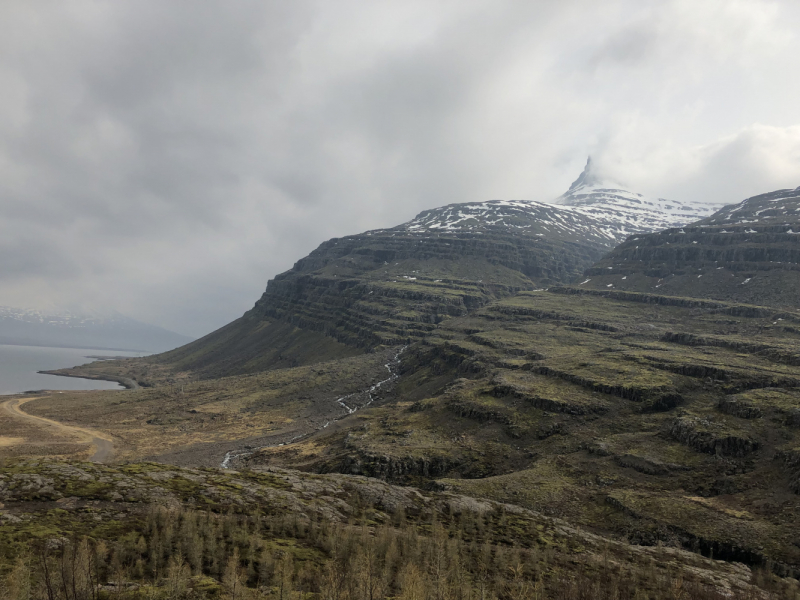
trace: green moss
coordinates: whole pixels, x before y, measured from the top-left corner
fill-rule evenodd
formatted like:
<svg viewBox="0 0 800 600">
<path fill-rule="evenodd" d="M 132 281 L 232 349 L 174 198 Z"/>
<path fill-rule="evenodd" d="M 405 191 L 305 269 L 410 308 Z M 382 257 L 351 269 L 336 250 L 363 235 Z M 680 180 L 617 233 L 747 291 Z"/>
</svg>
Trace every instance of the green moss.
<svg viewBox="0 0 800 600">
<path fill-rule="evenodd" d="M 112 482 L 96 481 L 69 480 L 65 483 L 64 490 L 64 494 L 68 496 L 76 496 L 84 498 L 105 499 L 115 490 Z"/>
</svg>

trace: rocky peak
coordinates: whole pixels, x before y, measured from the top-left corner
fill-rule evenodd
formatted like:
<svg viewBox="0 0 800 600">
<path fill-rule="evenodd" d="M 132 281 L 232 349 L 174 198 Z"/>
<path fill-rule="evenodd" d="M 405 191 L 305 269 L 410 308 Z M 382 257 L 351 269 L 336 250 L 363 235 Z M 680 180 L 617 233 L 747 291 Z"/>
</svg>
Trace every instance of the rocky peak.
<svg viewBox="0 0 800 600">
<path fill-rule="evenodd" d="M 674 227 L 684 226 L 712 215 L 715 211 L 722 207 L 721 203 L 694 204 L 651 197 L 624 189 L 599 173 L 590 156 L 583 171 L 567 191 L 554 201 L 557 205 L 569 207 L 600 222 L 606 230 L 615 230 L 617 241 L 623 241 L 628 235 L 653 232 Z"/>
<path fill-rule="evenodd" d="M 569 191 L 579 188 L 589 186 L 593 186 L 599 183 L 599 178 L 593 165 L 591 156 L 589 156 L 583 171 L 575 181 L 570 186 Z"/>
</svg>

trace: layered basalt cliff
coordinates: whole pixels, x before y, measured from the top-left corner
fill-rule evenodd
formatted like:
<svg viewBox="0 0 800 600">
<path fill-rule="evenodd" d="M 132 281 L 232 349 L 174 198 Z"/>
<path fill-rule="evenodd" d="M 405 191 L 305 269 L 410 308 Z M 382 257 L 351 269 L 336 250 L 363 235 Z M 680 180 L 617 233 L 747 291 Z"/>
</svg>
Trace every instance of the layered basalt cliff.
<svg viewBox="0 0 800 600">
<path fill-rule="evenodd" d="M 581 268 L 600 254 L 599 245 L 496 232 L 491 235 L 479 233 L 446 233 L 425 235 L 389 230 L 328 241 L 292 269 L 272 280 L 252 311 L 256 314 L 289 322 L 304 328 L 322 332 L 347 344 L 360 347 L 401 343 L 423 336 L 445 318 L 464 315 L 490 301 L 534 286 L 569 280 L 578 275 Z"/>
<path fill-rule="evenodd" d="M 377 346 L 406 344 L 427 335 L 444 320 L 465 315 L 487 303 L 523 290 L 573 280 L 605 252 L 612 242 L 590 218 L 542 203 L 500 203 L 485 212 L 483 202 L 427 211 L 402 226 L 327 241 L 284 273 L 269 282 L 265 293 L 245 316 L 208 336 L 159 358 L 178 369 L 213 376 L 244 373 L 282 366 L 294 366 L 366 351 Z"/>
</svg>

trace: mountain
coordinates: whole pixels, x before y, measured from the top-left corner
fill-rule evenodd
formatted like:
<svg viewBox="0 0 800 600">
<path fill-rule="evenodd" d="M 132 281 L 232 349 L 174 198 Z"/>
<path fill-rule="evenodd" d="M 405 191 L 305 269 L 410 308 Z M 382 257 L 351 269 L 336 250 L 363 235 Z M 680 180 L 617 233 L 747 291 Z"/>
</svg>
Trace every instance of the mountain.
<svg viewBox="0 0 800 600">
<path fill-rule="evenodd" d="M 498 200 L 476 203 L 454 204 L 424 212 L 402 227 L 408 230 L 451 231 L 481 231 L 490 234 L 503 229 L 529 235 L 559 235 L 573 241 L 582 237 L 611 248 L 633 234 L 649 233 L 673 227 L 684 226 L 710 216 L 724 205 L 719 203 L 690 204 L 658 198 L 652 198 L 620 188 L 618 184 L 607 181 L 598 175 L 590 156 L 583 171 L 566 192 L 550 203 L 525 200 L 504 201 Z"/>
<path fill-rule="evenodd" d="M 571 242 L 583 239 L 599 247 L 612 247 L 615 243 L 616 231 L 605 228 L 592 216 L 586 215 L 584 211 L 531 200 L 492 200 L 487 202 L 459 203 L 424 211 L 412 220 L 393 229 L 411 233 L 428 234 L 453 232 L 476 233 L 486 235 L 499 235 L 515 234 L 527 237 L 544 237 Z"/>
<path fill-rule="evenodd" d="M 240 374 L 271 368 L 302 365 L 357 354 L 382 345 L 406 344 L 431 334 L 444 320 L 465 315 L 490 302 L 518 292 L 571 281 L 631 234 L 687 223 L 712 213 L 710 205 L 693 207 L 664 200 L 649 200 L 642 195 L 604 186 L 589 159 L 583 173 L 556 204 L 525 200 L 500 200 L 452 204 L 422 212 L 410 221 L 398 226 L 330 240 L 270 282 L 254 308 L 236 321 L 195 342 L 157 359 L 174 370 L 197 373 L 204 377 Z"/>
<path fill-rule="evenodd" d="M 0 344 L 141 351 L 158 352 L 167 350 L 188 343 L 192 338 L 155 326 L 136 321 L 117 313 L 105 314 L 54 310 L 43 310 L 0 307 Z"/>
<path fill-rule="evenodd" d="M 614 183 L 606 181 L 597 173 L 590 156 L 582 173 L 570 187 L 568 191 L 554 201 L 559 205 L 572 208 L 577 212 L 595 219 L 601 223 L 605 231 L 613 234 L 618 243 L 634 234 L 649 233 L 665 229 L 687 225 L 713 214 L 723 204 L 689 204 L 657 198 L 652 198 L 620 188 Z"/>
<path fill-rule="evenodd" d="M 800 228 L 800 188 L 777 191 L 749 198 L 738 204 L 727 206 L 712 215 L 689 226 L 634 237 L 621 244 L 585 273 L 585 280 L 581 285 L 588 288 L 626 290 L 688 297 L 717 299 L 781 307 L 800 307 Z"/>
<path fill-rule="evenodd" d="M 159 358 L 177 370 L 199 372 L 205 377 L 246 373 L 276 367 L 295 366 L 362 353 L 376 346 L 406 344 L 425 337 L 447 319 L 465 315 L 491 301 L 525 290 L 573 280 L 611 248 L 615 238 L 603 230 L 594 219 L 572 209 L 531 201 L 491 201 L 477 203 L 455 204 L 423 212 L 410 221 L 395 227 L 329 240 L 269 283 L 264 294 L 247 314 L 223 328 Z"/>
<path fill-rule="evenodd" d="M 711 216 L 697 224 L 710 227 L 716 226 L 757 224 L 764 226 L 780 226 L 787 225 L 790 229 L 786 233 L 800 233 L 791 230 L 800 220 L 800 187 L 793 189 L 785 189 L 759 195 L 747 199 L 740 203 L 727 206 L 721 209 Z"/>
<path fill-rule="evenodd" d="M 785 304 L 797 292 L 797 190 L 782 190 L 727 207 L 695 224 L 635 235 L 609 250 L 628 225 L 602 209 L 610 194 L 597 195 L 599 216 L 583 214 L 591 208 L 518 201 L 493 201 L 440 207 L 396 227 L 330 240 L 270 282 L 254 308 L 231 325 L 180 348 L 154 357 L 93 363 L 70 371 L 75 375 L 136 379 L 142 389 L 51 395 L 24 404 L 28 414 L 107 434 L 119 462 L 149 460 L 157 480 L 174 487 L 199 509 L 218 496 L 200 482 L 219 478 L 163 465 L 232 469 L 285 490 L 274 474 L 297 468 L 341 485 L 317 492 L 300 483 L 307 504 L 338 502 L 355 481 L 409 485 L 420 504 L 431 495 L 502 503 L 503 544 L 516 549 L 532 529 L 518 517 L 531 511 L 568 522 L 590 535 L 653 548 L 666 571 L 682 550 L 702 554 L 741 571 L 745 580 L 769 581 L 775 590 L 796 584 L 778 577 L 800 577 L 800 549 L 796 525 L 800 519 L 800 309 Z M 741 284 L 738 289 L 719 287 L 717 299 L 695 283 L 697 266 Z M 759 277 L 786 277 L 762 282 L 758 307 L 736 295 L 751 269 Z M 470 519 L 460 503 L 447 514 L 476 537 L 487 523 Z M 253 488 L 234 474 L 242 512 L 253 511 Z M 383 487 L 366 493 L 385 508 L 399 492 Z M 681 284 L 665 292 L 657 280 L 661 268 Z M 536 528 L 535 536 L 553 550 L 552 530 Z M 387 523 L 365 503 L 370 523 Z M 639 280 L 648 284 L 640 291 L 619 288 Z M 704 597 L 681 589 L 672 597 Z M 575 188 L 591 185 L 591 170 Z M 54 452 L 33 444 L 26 452 Z M 608 569 L 592 559 L 598 573 Z"/>
</svg>

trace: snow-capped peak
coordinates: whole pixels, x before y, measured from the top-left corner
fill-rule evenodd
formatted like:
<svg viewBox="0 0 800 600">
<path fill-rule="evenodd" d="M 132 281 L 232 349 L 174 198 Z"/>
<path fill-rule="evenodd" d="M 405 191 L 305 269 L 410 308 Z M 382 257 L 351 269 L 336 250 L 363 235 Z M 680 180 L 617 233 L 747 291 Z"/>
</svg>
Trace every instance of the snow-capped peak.
<svg viewBox="0 0 800 600">
<path fill-rule="evenodd" d="M 675 227 L 682 227 L 713 214 L 722 204 L 691 205 L 659 198 L 655 199 L 627 190 L 603 177 L 599 176 L 590 157 L 583 171 L 567 192 L 554 201 L 549 203 L 529 200 L 493 200 L 482 202 L 452 204 L 422 212 L 411 221 L 396 228 L 414 234 L 467 232 L 479 234 L 502 230 L 511 231 L 524 235 L 578 238 L 612 248 L 632 234 L 648 233 Z"/>
<path fill-rule="evenodd" d="M 651 197 L 624 189 L 618 184 L 598 175 L 590 156 L 582 173 L 564 194 L 555 200 L 556 204 L 573 208 L 585 215 L 590 216 L 619 231 L 619 240 L 632 234 L 647 233 L 670 228 L 684 226 L 714 214 L 724 204 L 692 204 Z"/>
<path fill-rule="evenodd" d="M 548 203 L 526 200 L 492 200 L 483 202 L 453 204 L 422 212 L 409 222 L 398 227 L 410 233 L 435 232 L 439 233 L 454 232 L 485 233 L 493 231 L 514 231 L 520 235 L 568 237 L 580 236 L 584 240 L 593 242 L 603 246 L 614 246 L 617 242 L 616 231 L 603 228 L 593 219 L 571 208 L 558 206 Z"/>
<path fill-rule="evenodd" d="M 592 160 L 591 156 L 589 156 L 583 171 L 575 181 L 571 185 L 567 194 L 579 188 L 608 187 L 618 187 L 622 184 L 614 183 L 607 177 L 601 176 L 598 172 L 596 167 Z"/>
</svg>

